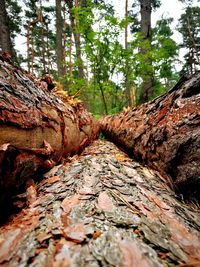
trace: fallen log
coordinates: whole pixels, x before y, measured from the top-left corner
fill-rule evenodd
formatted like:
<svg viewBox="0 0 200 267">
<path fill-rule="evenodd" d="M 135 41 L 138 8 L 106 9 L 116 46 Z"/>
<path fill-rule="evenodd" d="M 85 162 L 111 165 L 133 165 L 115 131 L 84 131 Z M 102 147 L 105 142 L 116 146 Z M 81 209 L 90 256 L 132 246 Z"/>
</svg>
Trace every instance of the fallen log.
<svg viewBox="0 0 200 267">
<path fill-rule="evenodd" d="M 166 176 L 167 181 L 177 190 L 186 197 L 200 199 L 200 108 L 200 72 L 191 77 L 186 76 L 181 79 L 173 89 L 152 101 L 137 108 L 130 109 L 129 111 L 123 111 L 120 115 L 104 117 L 100 122 L 102 131 L 106 137 L 122 147 L 132 156 L 137 160 L 159 171 Z"/>
<path fill-rule="evenodd" d="M 37 79 L 1 57 L 0 60 L 0 207 L 4 206 L 5 198 L 16 193 L 17 190 L 25 185 L 26 181 L 31 178 L 47 171 L 60 161 L 62 157 L 70 156 L 80 151 L 97 136 L 98 128 L 90 113 L 78 102 L 71 105 L 67 103 L 63 103 L 57 96 L 47 90 L 44 81 L 39 83 Z"/>
<path fill-rule="evenodd" d="M 199 207 L 193 204 L 189 206 L 177 200 L 174 192 L 167 185 L 164 179 L 158 173 L 147 168 L 132 160 L 112 143 L 105 141 L 95 141 L 93 145 L 86 148 L 80 157 L 73 159 L 71 163 L 54 167 L 37 186 L 32 185 L 27 189 L 28 207 L 24 208 L 21 212 L 0 228 L 0 263 L 1 267 L 26 266 L 37 267 L 41 266 L 94 267 L 102 266 L 109 267 L 114 266 L 125 267 L 200 266 L 200 220 Z M 16 203 L 23 202 L 22 194 Z"/>
</svg>

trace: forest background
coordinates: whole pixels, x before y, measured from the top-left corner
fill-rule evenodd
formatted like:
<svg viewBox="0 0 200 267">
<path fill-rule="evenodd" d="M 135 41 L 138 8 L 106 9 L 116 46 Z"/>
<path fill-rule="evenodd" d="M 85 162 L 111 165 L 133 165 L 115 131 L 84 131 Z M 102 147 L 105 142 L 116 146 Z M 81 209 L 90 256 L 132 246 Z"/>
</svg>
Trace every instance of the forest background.
<svg viewBox="0 0 200 267">
<path fill-rule="evenodd" d="M 179 40 L 173 40 L 174 28 L 172 26 L 173 18 L 164 15 L 157 19 L 152 27 L 152 12 L 159 9 L 161 5 L 161 0 L 121 0 L 121 17 L 117 13 L 115 7 L 110 0 L 57 0 L 53 1 L 43 0 L 0 0 L 0 52 L 8 52 L 16 63 L 25 67 L 27 71 L 41 77 L 47 74 L 53 76 L 58 86 L 62 86 L 69 95 L 78 95 L 89 110 L 97 117 L 102 115 L 120 112 L 124 106 L 135 106 L 152 99 L 171 88 L 182 75 L 194 73 L 200 69 L 200 8 L 198 4 L 199 0 L 180 0 L 184 7 L 175 30 L 183 37 Z M 20 38 L 24 39 L 23 51 L 20 51 L 18 44 Z M 184 47 L 184 57 L 180 59 L 179 52 Z M 165 0 L 170 4 L 174 2 Z"/>
</svg>

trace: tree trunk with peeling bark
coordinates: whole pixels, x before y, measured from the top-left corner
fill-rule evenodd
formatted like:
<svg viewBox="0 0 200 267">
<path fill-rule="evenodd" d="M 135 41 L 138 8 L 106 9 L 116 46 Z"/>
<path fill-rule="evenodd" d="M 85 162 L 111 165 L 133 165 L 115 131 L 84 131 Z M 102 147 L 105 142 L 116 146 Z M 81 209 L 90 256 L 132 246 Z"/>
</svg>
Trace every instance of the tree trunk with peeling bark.
<svg viewBox="0 0 200 267">
<path fill-rule="evenodd" d="M 26 181 L 33 177 L 37 177 L 38 173 L 43 173 L 51 168 L 60 161 L 62 157 L 69 156 L 79 152 L 97 136 L 98 127 L 90 113 L 88 113 L 81 103 L 75 103 L 72 105 L 62 102 L 62 100 L 52 93 L 48 92 L 47 88 L 43 87 L 45 82 L 40 82 L 35 78 L 1 58 L 0 61 L 0 205 L 2 209 L 6 199 L 16 193 L 20 188 L 24 188 Z"/>
<path fill-rule="evenodd" d="M 180 202 L 159 173 L 143 166 L 132 160 L 111 143 L 106 141 L 98 141 L 86 148 L 80 157 L 72 159 L 71 163 L 54 167 L 51 171 L 45 174 L 44 179 L 36 186 L 31 184 L 27 189 L 26 194 L 17 196 L 16 205 L 23 207 L 22 211 L 11 218 L 9 222 L 0 227 L 0 263 L 2 267 L 24 266 L 39 267 L 43 266 L 92 267 L 104 266 L 109 267 L 133 267 L 200 266 L 200 219 L 198 206 L 190 206 Z"/>
<path fill-rule="evenodd" d="M 200 108 L 200 73 L 195 74 L 197 75 L 184 77 L 178 82 L 176 86 L 167 93 L 146 104 L 128 111 L 123 111 L 120 115 L 104 117 L 101 121 L 101 128 L 105 136 L 122 147 L 132 156 L 136 159 L 159 171 L 166 176 L 167 181 L 177 190 L 186 197 L 200 199 Z"/>
</svg>

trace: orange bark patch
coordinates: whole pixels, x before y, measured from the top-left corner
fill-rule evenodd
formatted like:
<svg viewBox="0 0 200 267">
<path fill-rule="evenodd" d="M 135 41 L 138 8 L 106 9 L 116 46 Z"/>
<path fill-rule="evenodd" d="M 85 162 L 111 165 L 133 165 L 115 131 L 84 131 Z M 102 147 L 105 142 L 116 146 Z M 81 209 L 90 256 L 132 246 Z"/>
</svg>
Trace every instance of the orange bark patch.
<svg viewBox="0 0 200 267">
<path fill-rule="evenodd" d="M 49 178 L 47 179 L 49 180 L 47 180 L 49 184 L 52 184 L 58 181 L 60 181 L 60 176 L 54 176 Z"/>
</svg>

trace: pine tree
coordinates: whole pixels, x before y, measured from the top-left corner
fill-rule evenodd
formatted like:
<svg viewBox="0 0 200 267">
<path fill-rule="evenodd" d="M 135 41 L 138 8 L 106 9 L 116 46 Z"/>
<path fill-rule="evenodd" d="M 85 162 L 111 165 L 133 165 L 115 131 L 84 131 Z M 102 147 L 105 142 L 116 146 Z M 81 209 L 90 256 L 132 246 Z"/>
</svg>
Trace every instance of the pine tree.
<svg viewBox="0 0 200 267">
<path fill-rule="evenodd" d="M 131 96 L 131 86 L 130 75 L 129 68 L 130 70 L 130 65 L 129 58 L 127 54 L 128 54 L 128 22 L 129 18 L 128 13 L 128 0 L 125 0 L 125 41 L 125 48 L 126 64 L 125 81 L 125 93 L 126 101 L 128 106 L 133 106 L 133 102 Z"/>
<path fill-rule="evenodd" d="M 12 58 L 16 61 L 17 61 L 17 57 L 16 52 L 14 48 L 14 39 L 16 36 L 16 34 L 20 32 L 20 26 L 21 22 L 20 15 L 21 9 L 17 2 L 18 1 L 10 0 L 6 1 L 4 0 L 0 0 L 0 47 L 2 52 L 6 51 L 7 52 L 9 53 Z"/>
<path fill-rule="evenodd" d="M 78 77 L 79 79 L 83 79 L 84 77 L 84 72 L 82 56 L 81 51 L 81 35 L 79 25 L 79 14 L 81 3 L 82 2 L 78 0 L 72 1 L 74 0 L 66 0 L 66 2 L 68 9 L 69 14 L 71 31 L 73 34 L 75 44 L 76 52 L 76 62 L 78 70 Z"/>
<path fill-rule="evenodd" d="M 45 2 L 39 1 L 29 0 L 26 4 L 25 16 L 26 18 L 26 23 L 25 27 L 27 40 L 27 60 L 28 70 L 41 76 L 46 73 L 55 74 L 55 66 L 54 62 L 56 62 L 56 55 L 55 51 L 56 47 L 55 28 L 53 28 L 52 23 L 49 27 L 49 25 L 52 20 L 55 10 L 55 6 L 49 6 L 45 5 Z"/>
<path fill-rule="evenodd" d="M 65 52 L 64 45 L 64 19 L 62 15 L 62 1 L 60 0 L 56 0 L 56 53 L 57 61 L 58 77 L 63 76 L 66 74 L 65 61 L 65 55 L 64 50 Z"/>
<path fill-rule="evenodd" d="M 185 56 L 185 63 L 182 71 L 187 72 L 191 74 L 195 73 L 196 71 L 200 69 L 200 16 L 200 7 L 195 6 L 191 7 L 192 6 L 187 6 L 184 13 L 182 14 L 180 19 L 179 20 L 179 24 L 178 29 L 181 34 L 182 34 L 183 40 L 181 47 L 186 48 L 187 52 Z"/>
</svg>

